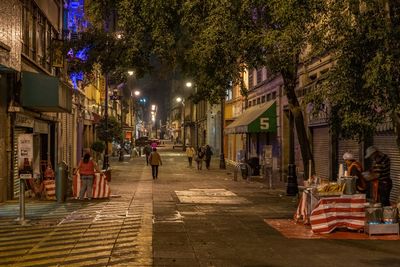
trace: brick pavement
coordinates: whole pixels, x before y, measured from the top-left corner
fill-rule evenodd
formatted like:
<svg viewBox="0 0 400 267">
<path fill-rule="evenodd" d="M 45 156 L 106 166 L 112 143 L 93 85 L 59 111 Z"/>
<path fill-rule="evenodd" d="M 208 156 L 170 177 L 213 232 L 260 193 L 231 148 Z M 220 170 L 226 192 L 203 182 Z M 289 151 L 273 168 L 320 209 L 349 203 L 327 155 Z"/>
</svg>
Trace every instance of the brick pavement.
<svg viewBox="0 0 400 267">
<path fill-rule="evenodd" d="M 400 241 L 360 240 L 351 240 L 343 239 L 333 240 L 288 238 L 266 223 L 265 219 L 291 219 L 296 207 L 296 198 L 285 196 L 283 189 L 269 190 L 265 184 L 256 181 L 232 180 L 232 170 L 218 170 L 218 159 L 213 160 L 210 170 L 199 171 L 194 168 L 188 168 L 186 158 L 183 153 L 167 146 L 160 149 L 164 164 L 160 169 L 159 180 L 152 181 L 150 168 L 146 166 L 144 158 L 136 158 L 124 163 L 113 162 L 112 194 L 119 195 L 108 200 L 97 200 L 90 202 L 70 201 L 60 205 L 53 202 L 30 203 L 27 207 L 27 216 L 31 221 L 31 226 L 18 226 L 13 221 L 18 213 L 17 202 L 0 205 L 0 266 L 191 266 L 400 266 Z"/>
</svg>

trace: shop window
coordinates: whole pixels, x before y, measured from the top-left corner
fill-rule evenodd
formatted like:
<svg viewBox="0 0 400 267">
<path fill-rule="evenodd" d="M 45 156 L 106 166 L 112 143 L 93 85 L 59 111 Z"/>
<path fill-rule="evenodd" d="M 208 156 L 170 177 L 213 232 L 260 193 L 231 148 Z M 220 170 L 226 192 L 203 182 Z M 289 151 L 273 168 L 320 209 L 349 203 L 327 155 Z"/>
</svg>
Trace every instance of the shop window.
<svg viewBox="0 0 400 267">
<path fill-rule="evenodd" d="M 270 101 L 271 99 L 271 94 L 267 94 L 267 101 Z"/>
<path fill-rule="evenodd" d="M 262 81 L 262 67 L 261 69 L 257 69 L 257 84 L 261 83 Z"/>
<path fill-rule="evenodd" d="M 45 37 L 46 29 L 45 30 L 46 25 L 45 18 L 41 15 L 40 14 L 38 18 L 37 37 L 38 35 L 37 42 L 37 51 L 38 61 L 41 66 L 45 67 L 46 58 L 45 57 L 45 51 L 46 49 L 45 45 L 46 39 Z"/>
<path fill-rule="evenodd" d="M 255 104 L 256 106 L 256 102 L 255 98 L 252 102 L 253 107 Z"/>
<path fill-rule="evenodd" d="M 252 89 L 254 85 L 254 83 L 253 70 L 250 70 L 248 76 L 248 83 L 249 89 Z"/>
<path fill-rule="evenodd" d="M 226 94 L 226 101 L 232 100 L 232 94 L 233 96 L 232 87 L 231 87 L 227 89 Z"/>
<path fill-rule="evenodd" d="M 272 92 L 272 98 L 273 100 L 276 99 L 276 92 Z"/>
<path fill-rule="evenodd" d="M 257 98 L 257 104 L 260 104 L 261 102 L 261 98 L 259 98 L 261 97 Z"/>
</svg>

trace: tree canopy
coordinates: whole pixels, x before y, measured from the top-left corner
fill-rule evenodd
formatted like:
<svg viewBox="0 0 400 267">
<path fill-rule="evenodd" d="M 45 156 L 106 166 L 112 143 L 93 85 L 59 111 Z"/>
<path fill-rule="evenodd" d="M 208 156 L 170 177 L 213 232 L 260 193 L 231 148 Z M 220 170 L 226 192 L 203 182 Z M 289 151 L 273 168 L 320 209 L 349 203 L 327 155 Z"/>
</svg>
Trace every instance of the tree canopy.
<svg viewBox="0 0 400 267">
<path fill-rule="evenodd" d="M 104 72 L 121 73 L 127 69 L 135 68 L 139 75 L 151 70 L 151 61 L 155 58 L 168 70 L 179 69 L 196 84 L 197 90 L 193 100 L 206 100 L 216 104 L 224 95 L 227 88 L 233 84 L 243 85 L 241 74 L 245 68 L 265 66 L 271 71 L 282 76 L 289 109 L 293 116 L 306 173 L 308 162 L 313 156 L 305 125 L 301 106 L 296 95 L 299 68 L 304 58 L 329 54 L 334 57 L 335 65 L 306 100 L 313 102 L 317 109 L 322 102 L 330 107 L 330 126 L 344 137 L 360 137 L 371 131 L 389 114 L 400 131 L 399 106 L 399 62 L 399 0 L 338 0 L 334 1 L 316 0 L 245 0 L 241 1 L 221 0 L 90 0 L 87 11 L 91 26 L 81 37 L 78 43 L 83 47 L 88 47 L 88 60 L 82 65 L 87 66 L 95 62 L 99 63 Z M 76 67 L 83 62 L 78 61 Z"/>
<path fill-rule="evenodd" d="M 391 121 L 398 126 L 400 95 L 399 91 L 400 85 L 400 46 L 399 5 L 398 1 L 380 1 L 376 0 L 362 1 L 351 1 L 339 0 L 328 6 L 330 16 L 325 24 L 326 38 L 320 45 L 324 46 L 327 51 L 334 55 L 335 65 L 326 76 L 326 80 L 319 85 L 309 99 L 318 106 L 324 102 L 329 105 L 331 109 L 330 120 L 331 128 L 344 138 L 356 138 L 360 140 L 374 132 L 381 123 Z"/>
</svg>

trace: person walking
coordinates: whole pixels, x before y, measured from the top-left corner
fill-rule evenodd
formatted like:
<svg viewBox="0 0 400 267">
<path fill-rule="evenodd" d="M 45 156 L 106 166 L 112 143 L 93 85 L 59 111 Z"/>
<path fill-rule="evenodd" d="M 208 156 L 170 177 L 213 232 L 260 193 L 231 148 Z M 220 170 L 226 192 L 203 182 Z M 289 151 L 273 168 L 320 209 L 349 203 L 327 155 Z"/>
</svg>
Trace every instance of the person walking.
<svg viewBox="0 0 400 267">
<path fill-rule="evenodd" d="M 204 151 L 203 147 L 199 147 L 197 151 L 196 159 L 197 167 L 198 170 L 202 170 L 202 164 L 204 156 Z"/>
<path fill-rule="evenodd" d="M 390 206 L 390 194 L 392 187 L 392 180 L 390 176 L 390 160 L 388 156 L 382 152 L 378 150 L 378 148 L 374 146 L 369 146 L 366 151 L 365 159 L 372 159 L 373 163 L 369 173 L 372 179 L 371 184 L 373 193 L 372 194 L 373 199 L 375 202 L 378 201 L 384 206 Z"/>
<path fill-rule="evenodd" d="M 153 148 L 153 153 L 152 151 L 149 157 L 149 162 L 152 168 L 152 175 L 153 179 L 158 179 L 158 169 L 159 165 L 162 165 L 162 162 L 160 154 L 157 152 L 157 148 Z"/>
<path fill-rule="evenodd" d="M 144 152 L 146 159 L 146 164 L 148 167 L 149 161 L 149 157 L 152 151 L 152 149 L 150 145 L 148 144 L 146 144 L 143 150 L 144 150 Z"/>
<path fill-rule="evenodd" d="M 192 161 L 195 154 L 195 151 L 193 147 L 192 146 L 188 146 L 186 149 L 186 153 L 188 158 L 189 166 L 190 167 L 192 167 Z"/>
<path fill-rule="evenodd" d="M 211 158 L 213 154 L 213 153 L 210 146 L 208 145 L 206 145 L 205 150 L 205 157 L 206 167 L 209 171 L 210 167 Z"/>
<path fill-rule="evenodd" d="M 87 196 L 90 201 L 92 197 L 93 180 L 94 180 L 95 171 L 100 172 L 100 171 L 97 165 L 91 158 L 90 153 L 86 152 L 82 160 L 80 162 L 77 168 L 76 172 L 79 172 L 82 184 L 79 195 L 79 199 L 83 201 L 85 193 L 87 193 Z"/>
</svg>

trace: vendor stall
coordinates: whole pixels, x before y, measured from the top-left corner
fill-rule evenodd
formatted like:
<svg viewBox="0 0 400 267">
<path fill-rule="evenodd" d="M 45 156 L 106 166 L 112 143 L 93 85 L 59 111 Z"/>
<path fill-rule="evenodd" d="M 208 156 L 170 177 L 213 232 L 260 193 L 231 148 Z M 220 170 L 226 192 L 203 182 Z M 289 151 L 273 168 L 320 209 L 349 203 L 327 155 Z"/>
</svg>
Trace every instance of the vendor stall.
<svg viewBox="0 0 400 267">
<path fill-rule="evenodd" d="M 106 175 L 102 173 L 96 173 L 94 178 L 93 185 L 93 198 L 109 198 L 111 193 L 111 192 L 107 179 Z M 81 181 L 79 173 L 77 173 L 73 178 L 73 196 L 76 197 L 78 196 L 80 191 L 81 185 Z M 86 198 L 86 193 L 85 196 Z"/>
<path fill-rule="evenodd" d="M 296 222 L 303 221 L 304 224 L 311 226 L 313 233 L 322 234 L 328 234 L 339 228 L 368 233 L 369 235 L 376 234 L 399 234 L 399 229 L 397 208 L 391 206 L 383 207 L 378 203 L 368 203 L 365 194 L 356 193 L 355 186 L 355 177 L 343 177 L 336 183 L 328 183 L 322 184 L 314 182 L 305 186 L 299 186 L 300 196 L 298 207 L 294 217 Z"/>
<path fill-rule="evenodd" d="M 365 205 L 366 201 L 365 194 L 356 194 L 352 195 L 343 195 L 336 197 L 327 197 L 321 198 L 316 206 L 312 211 L 310 221 L 311 226 L 314 233 L 329 233 L 338 228 L 345 228 L 353 230 L 360 230 L 364 228 L 365 222 Z"/>
</svg>

